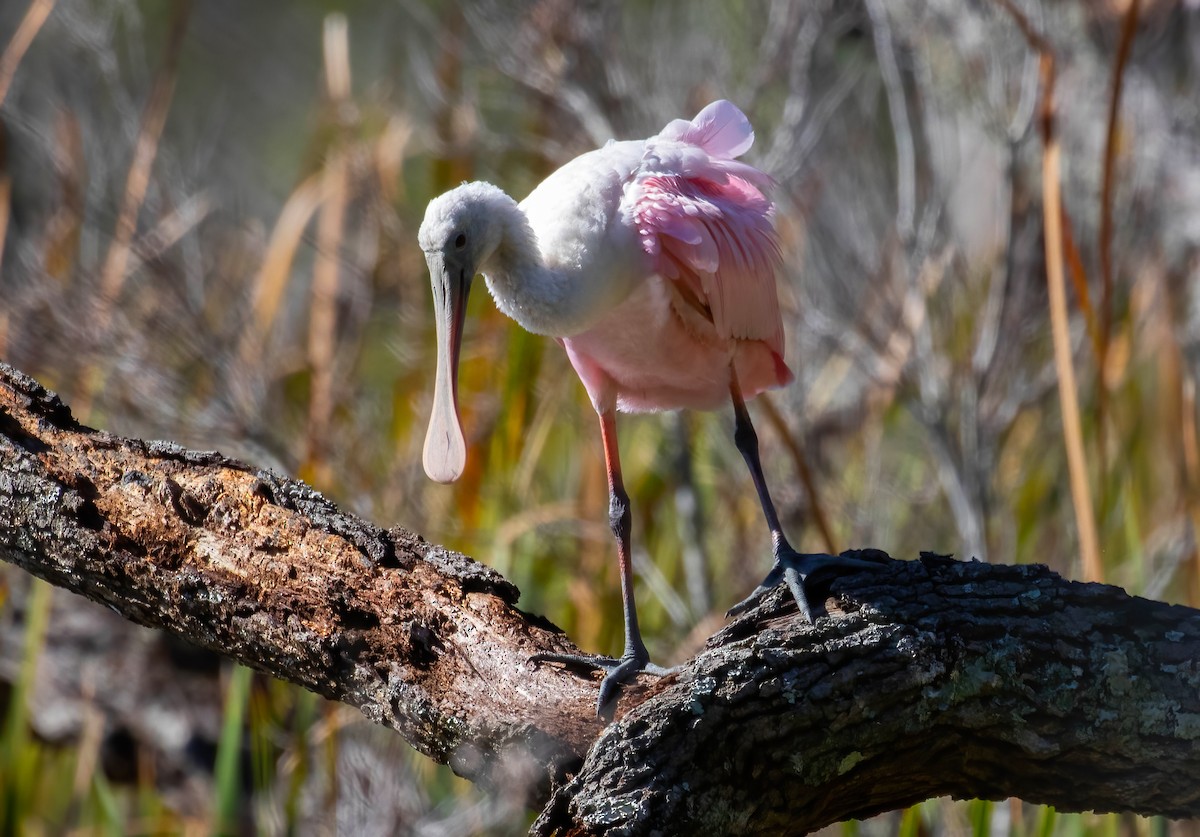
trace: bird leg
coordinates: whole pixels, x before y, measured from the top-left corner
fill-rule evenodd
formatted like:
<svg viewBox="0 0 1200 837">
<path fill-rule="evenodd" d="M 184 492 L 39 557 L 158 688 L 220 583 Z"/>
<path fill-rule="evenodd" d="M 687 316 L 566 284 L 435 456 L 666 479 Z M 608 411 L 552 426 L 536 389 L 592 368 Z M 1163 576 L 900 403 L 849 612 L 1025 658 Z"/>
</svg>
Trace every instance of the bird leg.
<svg viewBox="0 0 1200 837">
<path fill-rule="evenodd" d="M 765 593 L 784 580 L 792 594 L 802 615 L 811 623 L 814 619 L 806 585 L 818 575 L 849 574 L 863 570 L 880 568 L 881 564 L 845 555 L 811 554 L 799 553 L 792 548 L 782 530 L 774 504 L 767 487 L 760 459 L 758 438 L 752 423 L 734 371 L 731 364 L 730 392 L 735 412 L 735 443 L 749 468 L 772 538 L 774 558 L 772 569 L 752 593 L 727 611 L 727 616 L 735 616 L 745 611 Z"/>
<path fill-rule="evenodd" d="M 643 672 L 659 676 L 667 674 L 670 670 L 649 663 L 649 654 L 642 639 L 638 623 L 634 598 L 630 543 L 631 525 L 630 501 L 622 481 L 614 413 L 610 410 L 599 413 L 610 495 L 609 516 L 610 526 L 617 542 L 624 616 L 625 644 L 622 656 L 618 659 L 600 655 L 538 654 L 531 657 L 531 662 L 548 661 L 607 671 L 600 688 L 597 704 L 597 715 L 603 715 L 621 686 L 633 679 L 636 674 Z"/>
</svg>

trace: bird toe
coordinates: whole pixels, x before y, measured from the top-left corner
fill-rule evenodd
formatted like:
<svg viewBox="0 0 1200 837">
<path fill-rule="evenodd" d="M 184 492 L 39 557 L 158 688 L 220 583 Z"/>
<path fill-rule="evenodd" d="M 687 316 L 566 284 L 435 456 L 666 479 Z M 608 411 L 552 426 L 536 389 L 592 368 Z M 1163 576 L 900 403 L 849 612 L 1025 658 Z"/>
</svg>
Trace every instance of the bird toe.
<svg viewBox="0 0 1200 837">
<path fill-rule="evenodd" d="M 748 596 L 727 611 L 727 617 L 737 616 L 747 611 L 760 600 L 762 596 L 782 582 L 786 583 L 802 615 L 811 624 L 814 620 L 814 610 L 810 596 L 811 590 L 818 582 L 827 580 L 831 577 L 851 575 L 861 572 L 880 569 L 885 564 L 877 559 L 872 550 L 851 551 L 836 555 L 821 553 L 799 553 L 785 546 L 776 551 L 774 564 L 760 585 Z"/>
</svg>

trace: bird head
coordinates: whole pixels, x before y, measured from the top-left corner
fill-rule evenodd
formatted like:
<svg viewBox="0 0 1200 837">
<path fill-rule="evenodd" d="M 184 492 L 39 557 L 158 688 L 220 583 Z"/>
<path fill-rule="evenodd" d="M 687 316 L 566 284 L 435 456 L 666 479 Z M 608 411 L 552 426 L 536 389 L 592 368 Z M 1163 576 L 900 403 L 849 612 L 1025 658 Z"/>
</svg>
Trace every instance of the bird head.
<svg viewBox="0 0 1200 837">
<path fill-rule="evenodd" d="M 457 373 L 465 311 L 473 277 L 499 244 L 502 233 L 494 208 L 497 201 L 502 199 L 511 204 L 513 200 L 492 184 L 478 182 L 465 184 L 431 201 L 417 237 L 428 265 L 433 293 L 437 336 L 437 364 L 433 405 L 423 450 L 423 466 L 428 476 L 437 482 L 448 483 L 457 479 L 465 468 L 466 450 L 458 408 Z"/>
</svg>

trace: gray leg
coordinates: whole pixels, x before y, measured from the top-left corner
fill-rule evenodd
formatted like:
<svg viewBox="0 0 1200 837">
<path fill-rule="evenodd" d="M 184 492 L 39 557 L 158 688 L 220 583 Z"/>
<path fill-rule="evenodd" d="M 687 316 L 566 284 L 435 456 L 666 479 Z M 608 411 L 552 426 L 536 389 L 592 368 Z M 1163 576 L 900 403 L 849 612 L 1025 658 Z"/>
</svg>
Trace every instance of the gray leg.
<svg viewBox="0 0 1200 837">
<path fill-rule="evenodd" d="M 748 609 L 762 594 L 778 585 L 780 581 L 786 582 L 800 611 L 809 622 L 813 621 L 812 609 L 805 585 L 809 578 L 817 574 L 848 574 L 864 570 L 879 569 L 880 564 L 844 555 L 806 554 L 796 552 L 790 545 L 782 530 L 774 504 L 767 487 L 761 464 L 758 439 L 752 423 L 734 371 L 731 365 L 730 391 L 735 413 L 735 443 L 749 468 L 772 538 L 774 558 L 773 567 L 761 583 L 748 597 L 729 609 L 727 616 L 736 615 Z"/>
</svg>

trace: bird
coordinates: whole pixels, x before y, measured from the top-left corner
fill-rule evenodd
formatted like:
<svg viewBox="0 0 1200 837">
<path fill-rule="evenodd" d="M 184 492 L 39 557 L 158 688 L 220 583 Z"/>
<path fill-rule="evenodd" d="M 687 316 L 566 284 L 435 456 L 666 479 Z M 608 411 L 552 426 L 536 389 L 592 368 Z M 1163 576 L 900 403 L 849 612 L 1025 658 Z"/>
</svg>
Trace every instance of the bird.
<svg viewBox="0 0 1200 837">
<path fill-rule="evenodd" d="M 623 483 L 615 414 L 685 409 L 712 410 L 733 404 L 735 443 L 748 467 L 772 538 L 773 565 L 761 584 L 728 612 L 735 616 L 784 580 L 806 620 L 814 618 L 806 587 L 816 573 L 850 574 L 873 566 L 850 555 L 799 554 L 787 541 L 764 477 L 757 437 L 745 402 L 765 391 L 788 385 L 795 376 L 784 359 L 784 333 L 775 280 L 783 262 L 767 193 L 774 183 L 766 173 L 738 159 L 752 147 L 755 132 L 745 114 L 728 100 L 718 100 L 703 108 L 692 120 L 673 119 L 656 135 L 643 140 L 615 141 L 576 157 L 548 176 L 520 204 L 496 185 L 480 181 L 465 183 L 431 200 L 418 233 L 433 288 L 437 352 L 432 408 L 422 455 L 426 475 L 443 484 L 459 478 L 466 464 L 466 446 L 458 411 L 457 370 L 468 296 L 476 274 L 481 274 L 498 308 L 526 330 L 555 339 L 564 348 L 598 415 L 609 489 L 609 523 L 617 545 L 625 634 L 622 657 L 543 653 L 530 658 L 604 669 L 596 710 L 603 715 L 623 686 L 641 672 L 660 675 L 671 671 L 652 664 L 639 628 L 632 581 L 630 500 Z"/>
</svg>

